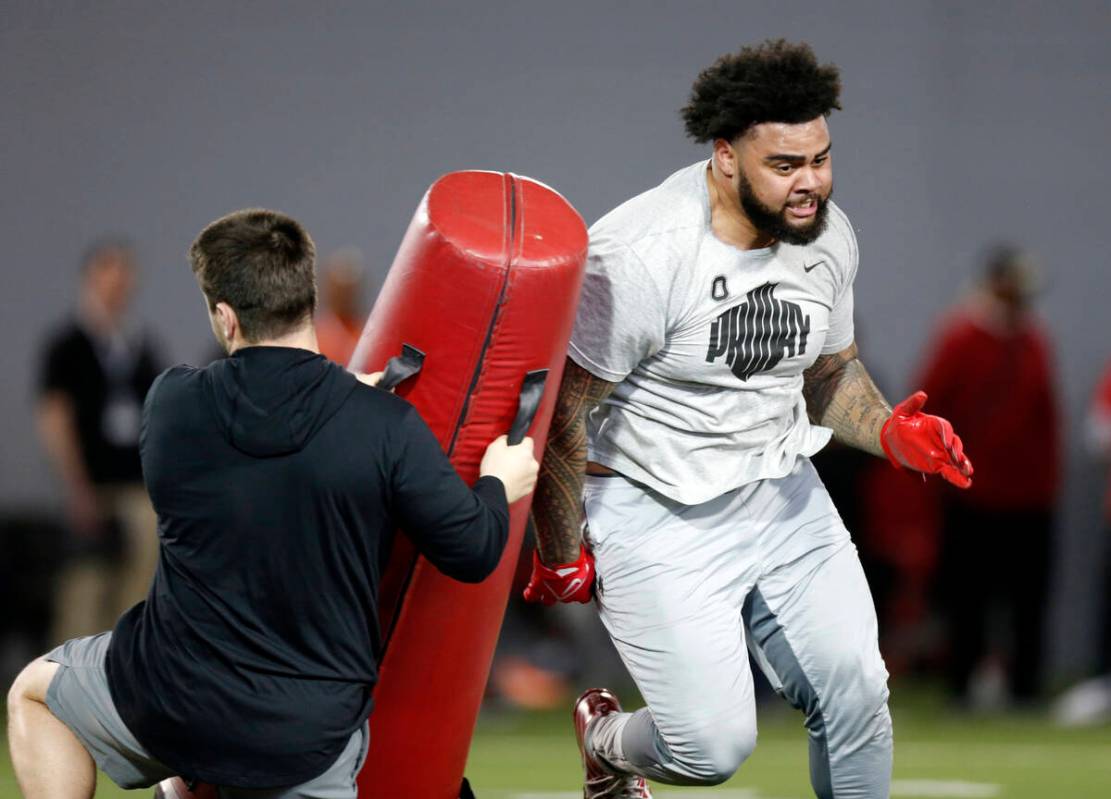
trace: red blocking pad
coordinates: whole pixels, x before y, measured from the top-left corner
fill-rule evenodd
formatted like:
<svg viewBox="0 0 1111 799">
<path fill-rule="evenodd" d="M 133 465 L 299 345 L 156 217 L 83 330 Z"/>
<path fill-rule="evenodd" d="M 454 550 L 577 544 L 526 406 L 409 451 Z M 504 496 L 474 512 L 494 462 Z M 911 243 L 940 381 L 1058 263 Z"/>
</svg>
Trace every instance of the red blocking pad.
<svg viewBox="0 0 1111 799">
<path fill-rule="evenodd" d="M 414 405 L 432 429 L 463 480 L 474 483 L 487 444 L 511 428 L 526 372 L 549 369 L 541 400 L 529 432 L 541 458 L 567 350 L 589 241 L 582 218 L 557 192 L 534 180 L 506 173 L 464 170 L 443 176 L 427 192 L 416 211 L 353 356 L 351 368 L 364 372 L 379 371 L 407 345 L 425 354 L 421 371 L 401 382 L 395 391 Z M 478 586 L 449 580 L 418 555 L 403 533 L 398 534 L 380 585 L 380 619 L 384 645 L 374 697 L 369 755 L 359 778 L 360 799 L 456 799 L 460 795 L 465 763 L 524 533 L 531 497 L 512 505 L 508 546 L 495 573 Z"/>
</svg>

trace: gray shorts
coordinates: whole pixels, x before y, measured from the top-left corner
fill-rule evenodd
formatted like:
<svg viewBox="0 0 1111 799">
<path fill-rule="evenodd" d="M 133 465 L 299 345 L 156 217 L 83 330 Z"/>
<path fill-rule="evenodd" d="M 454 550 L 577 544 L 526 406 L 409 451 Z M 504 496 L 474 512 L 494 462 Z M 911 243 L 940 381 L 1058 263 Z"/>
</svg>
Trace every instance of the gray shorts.
<svg viewBox="0 0 1111 799">
<path fill-rule="evenodd" d="M 73 731 L 93 757 L 98 767 L 123 789 L 146 788 L 176 774 L 146 750 L 128 729 L 116 710 L 109 691 L 104 662 L 112 633 L 103 633 L 89 637 L 71 639 L 47 654 L 44 659 L 60 665 L 47 691 L 46 703 L 52 713 Z M 369 726 L 365 724 L 354 733 L 338 759 L 324 773 L 301 785 L 269 790 L 219 788 L 220 799 L 284 799 L 353 799 L 357 797 L 356 777 L 365 760 L 369 742 Z"/>
</svg>

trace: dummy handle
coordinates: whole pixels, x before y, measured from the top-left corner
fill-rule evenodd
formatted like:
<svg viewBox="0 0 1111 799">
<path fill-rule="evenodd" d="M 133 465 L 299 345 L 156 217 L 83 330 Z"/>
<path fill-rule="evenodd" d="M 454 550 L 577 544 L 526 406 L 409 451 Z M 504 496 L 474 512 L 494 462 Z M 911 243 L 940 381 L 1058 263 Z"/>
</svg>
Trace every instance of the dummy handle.
<svg viewBox="0 0 1111 799">
<path fill-rule="evenodd" d="M 540 369 L 527 372 L 524 378 L 519 396 L 518 410 L 507 436 L 509 445 L 519 444 L 523 439 L 534 418 L 543 394 L 549 369 Z"/>
<path fill-rule="evenodd" d="M 425 358 L 425 353 L 407 343 L 402 345 L 402 354 L 389 358 L 383 374 L 376 387 L 389 391 L 395 388 L 406 379 L 420 372 Z"/>
</svg>

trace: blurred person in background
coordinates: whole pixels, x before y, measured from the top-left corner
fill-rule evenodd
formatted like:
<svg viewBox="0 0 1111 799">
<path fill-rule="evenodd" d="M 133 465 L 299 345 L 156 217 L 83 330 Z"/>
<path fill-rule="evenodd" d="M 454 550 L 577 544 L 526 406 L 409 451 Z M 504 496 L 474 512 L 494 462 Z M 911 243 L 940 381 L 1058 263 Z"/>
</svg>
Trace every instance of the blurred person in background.
<svg viewBox="0 0 1111 799">
<path fill-rule="evenodd" d="M 1039 284 L 1038 272 L 1023 252 L 1002 244 L 988 252 L 981 280 L 945 315 L 934 338 L 920 380 L 935 409 L 961 430 L 967 451 L 977 460 L 977 479 L 968 491 L 944 491 L 943 532 L 937 580 L 949 637 L 948 685 L 954 697 L 973 706 L 1001 704 L 1006 698 L 1025 703 L 1037 698 L 1042 688 L 1043 640 L 1052 548 L 1051 542 L 1061 474 L 1058 392 L 1049 335 L 1030 306 Z M 1008 652 L 1001 661 L 996 652 Z"/>
<path fill-rule="evenodd" d="M 346 248 L 333 253 L 322 265 L 321 307 L 316 318 L 317 336 L 321 354 L 340 365 L 347 365 L 356 346 L 366 320 L 364 305 L 365 272 L 361 254 L 356 248 Z"/>
<path fill-rule="evenodd" d="M 1054 703 L 1053 716 L 1061 724 L 1072 726 L 1111 722 L 1111 481 L 1104 492 L 1102 507 L 1103 524 L 1105 533 L 1103 539 L 1104 554 L 1102 615 L 1097 644 L 1096 677 L 1084 681 L 1070 688 Z M 1109 361 L 1100 379 L 1088 411 L 1086 437 L 1089 451 L 1106 466 L 1111 459 L 1111 361 Z"/>
<path fill-rule="evenodd" d="M 82 260 L 77 311 L 49 336 L 42 358 L 37 412 L 39 433 L 48 456 L 63 485 L 71 539 L 67 561 L 60 575 L 52 637 L 55 642 L 109 628 L 123 611 L 145 597 L 157 559 L 156 517 L 143 486 L 138 447 L 142 402 L 162 366 L 157 349 L 147 332 L 127 318 L 136 285 L 136 259 L 131 245 L 121 237 L 94 242 Z"/>
</svg>

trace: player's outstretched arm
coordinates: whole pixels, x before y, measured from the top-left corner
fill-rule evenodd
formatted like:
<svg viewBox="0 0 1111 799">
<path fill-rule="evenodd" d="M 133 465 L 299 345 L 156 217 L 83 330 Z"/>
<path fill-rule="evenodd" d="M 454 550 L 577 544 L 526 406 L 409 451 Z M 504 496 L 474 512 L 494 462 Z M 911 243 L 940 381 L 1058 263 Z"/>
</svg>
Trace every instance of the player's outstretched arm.
<svg viewBox="0 0 1111 799">
<path fill-rule="evenodd" d="M 810 421 L 832 429 L 838 441 L 881 457 L 885 455 L 880 439 L 881 429 L 891 414 L 891 408 L 877 388 L 860 360 L 857 347 L 855 343 L 837 353 L 819 356 L 813 365 L 805 371 L 803 389 Z"/>
<path fill-rule="evenodd" d="M 972 465 L 963 452 L 963 444 L 946 419 L 921 412 L 926 400 L 925 392 L 918 391 L 892 409 L 882 396 L 859 359 L 855 343 L 838 353 L 820 356 L 804 374 L 804 393 L 810 420 L 832 429 L 837 440 L 881 457 L 885 456 L 898 468 L 909 468 L 926 473 L 938 474 L 952 484 L 966 489 L 971 483 Z"/>
<path fill-rule="evenodd" d="M 533 577 L 526 591 L 526 599 L 550 604 L 558 600 L 576 599 L 581 602 L 589 600 L 589 583 L 592 578 L 592 565 L 581 544 L 582 510 L 582 494 L 586 463 L 586 414 L 612 393 L 616 384 L 597 377 L 568 359 L 565 365 L 532 504 L 532 512 L 537 542 L 537 554 L 534 560 Z M 583 581 L 581 591 L 570 591 L 577 581 Z"/>
</svg>

